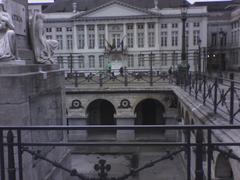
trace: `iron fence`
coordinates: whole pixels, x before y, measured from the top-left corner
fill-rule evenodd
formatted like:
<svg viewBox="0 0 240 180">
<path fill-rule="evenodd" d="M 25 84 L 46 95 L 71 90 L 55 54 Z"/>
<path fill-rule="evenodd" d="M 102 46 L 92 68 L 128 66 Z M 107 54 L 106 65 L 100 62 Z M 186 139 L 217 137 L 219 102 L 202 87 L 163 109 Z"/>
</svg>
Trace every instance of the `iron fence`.
<svg viewBox="0 0 240 180">
<path fill-rule="evenodd" d="M 196 180 L 202 180 L 204 179 L 211 180 L 212 176 L 213 158 L 213 152 L 219 152 L 228 158 L 240 161 L 238 154 L 230 148 L 240 147 L 240 143 L 229 140 L 229 142 L 223 141 L 216 135 L 216 131 L 224 132 L 225 134 L 235 130 L 239 130 L 240 126 L 233 125 L 223 126 L 217 126 L 177 125 L 149 125 L 141 126 L 143 125 L 129 126 L 110 126 L 102 125 L 100 126 L 48 126 L 0 127 L 0 150 L 1 180 L 6 180 L 7 174 L 9 180 L 14 180 L 18 179 L 21 180 L 29 178 L 24 176 L 23 169 L 24 171 L 23 162 L 24 162 L 23 153 L 28 153 L 36 160 L 41 160 L 46 162 L 57 168 L 59 168 L 73 176 L 83 180 L 109 180 L 107 179 L 116 180 L 123 180 L 139 172 L 152 167 L 156 164 L 168 159 L 172 159 L 181 152 L 185 152 L 186 156 L 186 173 L 187 180 L 192 180 L 194 176 Z M 103 168 L 98 177 L 94 178 L 90 178 L 74 169 L 67 167 L 50 159 L 40 151 L 41 147 L 48 147 L 50 146 L 57 147 L 65 146 L 69 147 L 84 146 L 99 146 L 103 147 L 108 146 L 118 146 L 122 147 L 127 146 L 165 146 L 174 147 L 171 152 L 169 152 L 165 155 L 140 167 L 133 169 L 119 177 L 108 177 L 109 165 L 108 168 L 104 160 L 95 165 L 95 170 L 98 171 Z M 99 142 L 91 141 L 69 142 L 63 139 L 61 141 L 57 140 L 40 140 L 37 142 L 24 140 L 24 132 L 42 132 L 47 133 L 50 131 L 60 131 L 64 133 L 68 131 L 90 130 L 88 129 L 103 130 L 107 129 L 122 130 L 130 130 L 144 129 L 150 132 L 152 129 L 167 130 L 174 130 L 183 132 L 184 136 L 184 140 L 171 142 L 157 141 L 138 142 L 122 141 Z M 191 169 L 192 165 L 192 153 L 195 153 L 195 169 Z M 203 156 L 207 156 L 206 165 L 206 170 L 204 170 Z M 17 164 L 18 168 L 16 169 L 15 161 Z"/>
</svg>

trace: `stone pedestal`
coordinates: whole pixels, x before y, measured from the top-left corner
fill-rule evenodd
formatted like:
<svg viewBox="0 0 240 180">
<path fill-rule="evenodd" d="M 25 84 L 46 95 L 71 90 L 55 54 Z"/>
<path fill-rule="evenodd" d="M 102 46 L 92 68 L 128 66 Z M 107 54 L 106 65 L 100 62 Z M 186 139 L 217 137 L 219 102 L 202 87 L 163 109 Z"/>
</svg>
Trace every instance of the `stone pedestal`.
<svg viewBox="0 0 240 180">
<path fill-rule="evenodd" d="M 27 126 L 50 125 L 62 125 L 64 120 L 65 107 L 63 105 L 64 99 L 64 72 L 60 70 L 57 65 L 6 65 L 0 64 L 0 126 Z M 31 179 L 33 180 L 44 179 L 51 169 L 54 174 L 63 173 L 58 169 L 54 170 L 53 166 L 43 161 L 35 161 L 29 154 L 25 153 L 23 155 L 23 171 L 24 179 Z M 47 142 L 52 141 L 56 142 L 63 141 L 64 137 L 61 131 L 55 132 L 57 131 L 22 131 L 22 142 Z M 61 162 L 61 154 L 67 153 L 67 149 L 59 147 L 52 148 L 48 147 L 35 147 L 38 149 L 48 158 Z M 35 168 L 31 167 L 34 163 Z M 4 132 L 5 135 L 8 132 Z"/>
<path fill-rule="evenodd" d="M 135 140 L 135 130 L 117 130 L 117 140 L 124 141 Z M 135 120 L 135 117 L 116 117 L 115 116 L 117 125 L 134 125 L 135 123 L 134 124 Z"/>
</svg>

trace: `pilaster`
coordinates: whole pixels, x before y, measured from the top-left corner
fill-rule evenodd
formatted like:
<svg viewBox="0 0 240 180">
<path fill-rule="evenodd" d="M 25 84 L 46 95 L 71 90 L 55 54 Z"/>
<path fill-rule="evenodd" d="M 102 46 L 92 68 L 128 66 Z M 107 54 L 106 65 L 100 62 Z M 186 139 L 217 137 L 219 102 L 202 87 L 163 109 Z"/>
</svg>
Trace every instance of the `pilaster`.
<svg viewBox="0 0 240 180">
<path fill-rule="evenodd" d="M 84 42 L 84 49 L 87 50 L 88 48 L 88 36 L 87 25 L 84 25 L 84 39 L 85 37 Z"/>
</svg>

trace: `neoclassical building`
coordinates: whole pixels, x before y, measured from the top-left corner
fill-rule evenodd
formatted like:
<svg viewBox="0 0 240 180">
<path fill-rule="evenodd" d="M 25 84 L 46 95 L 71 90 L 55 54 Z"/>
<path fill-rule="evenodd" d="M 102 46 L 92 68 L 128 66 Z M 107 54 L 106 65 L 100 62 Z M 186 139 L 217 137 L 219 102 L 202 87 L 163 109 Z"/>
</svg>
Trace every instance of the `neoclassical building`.
<svg viewBox="0 0 240 180">
<path fill-rule="evenodd" d="M 93 4 L 93 0 L 88 3 L 81 3 L 77 1 L 72 3 L 62 3 L 65 1 L 58 1 L 46 8 L 44 12 L 46 16 L 45 27 L 46 25 L 46 35 L 48 39 L 56 39 L 60 43 L 56 55 L 56 59 L 62 69 L 76 71 L 87 70 L 98 71 L 106 68 L 110 62 L 112 69 L 118 69 L 121 67 L 126 67 L 133 70 L 140 70 L 149 69 L 151 65 L 154 70 L 159 71 L 167 71 L 171 65 L 174 69 L 181 63 L 182 41 L 182 21 L 181 0 L 172 0 L 168 2 L 161 0 L 155 0 L 127 1 L 120 0 L 104 1 L 100 4 Z M 202 71 L 204 71 L 206 66 L 205 58 L 207 50 L 207 28 L 208 20 L 207 8 L 203 6 L 191 6 L 189 5 L 187 9 L 187 19 L 185 25 L 185 42 L 187 59 L 190 66 L 190 70 L 196 70 L 198 65 L 199 59 L 201 59 Z M 201 51 L 201 56 L 198 55 Z"/>
</svg>

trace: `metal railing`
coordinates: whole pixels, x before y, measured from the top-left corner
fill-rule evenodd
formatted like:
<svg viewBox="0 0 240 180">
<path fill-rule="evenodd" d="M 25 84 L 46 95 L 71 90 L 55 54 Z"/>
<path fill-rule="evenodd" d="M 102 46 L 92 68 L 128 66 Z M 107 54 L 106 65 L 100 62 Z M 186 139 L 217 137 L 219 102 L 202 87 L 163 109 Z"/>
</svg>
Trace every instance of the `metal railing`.
<svg viewBox="0 0 240 180">
<path fill-rule="evenodd" d="M 215 151 L 222 153 L 225 157 L 237 160 L 240 164 L 240 157 L 231 148 L 236 147 L 240 147 L 240 143 L 232 141 L 226 142 L 219 140 L 215 133 L 217 131 L 225 132 L 224 134 L 231 132 L 233 130 L 239 130 L 240 126 L 235 126 L 231 125 L 227 126 L 201 126 L 191 125 L 187 126 L 179 125 L 150 125 L 144 126 L 140 125 L 132 126 L 110 126 L 103 125 L 99 126 L 38 126 L 26 127 L 0 127 L 0 152 L 1 180 L 6 180 L 6 173 L 9 180 L 17 180 L 15 179 L 23 180 L 29 178 L 24 176 L 24 169 L 23 165 L 25 158 L 23 158 L 24 153 L 30 154 L 36 160 L 41 160 L 46 162 L 53 166 L 62 170 L 79 179 L 86 180 L 94 179 L 105 180 L 111 179 L 122 180 L 134 175 L 139 172 L 152 167 L 156 164 L 161 162 L 167 159 L 171 159 L 175 156 L 182 152 L 185 152 L 186 172 L 186 179 L 189 180 L 193 179 L 191 174 L 194 174 L 196 180 L 203 180 L 206 175 L 207 180 L 211 180 L 213 163 L 212 158 Z M 148 146 L 171 147 L 173 151 L 166 154 L 166 155 L 128 172 L 119 177 L 113 177 L 109 178 L 107 173 L 105 170 L 103 178 L 100 173 L 98 178 L 90 178 L 74 169 L 67 167 L 50 159 L 40 151 L 44 147 L 50 147 L 60 147 L 65 146 L 69 147 L 86 146 L 121 146 L 119 147 L 128 146 Z M 63 139 L 61 140 L 41 140 L 41 134 L 38 138 L 38 142 L 31 141 L 23 139 L 26 132 L 32 133 L 39 132 L 47 133 L 51 131 L 59 131 L 63 133 L 69 131 L 90 130 L 88 129 L 103 130 L 107 129 L 122 130 L 133 130 L 144 129 L 148 131 L 155 129 L 168 131 L 169 130 L 174 130 L 179 132 L 183 132 L 184 140 L 172 142 L 154 141 L 141 142 L 135 141 L 134 142 L 128 141 L 110 141 L 105 142 L 99 141 L 91 141 L 69 142 Z M 195 169 L 191 169 L 192 165 L 192 159 L 193 148 L 195 153 Z M 207 156 L 206 163 L 204 163 L 203 156 Z M 99 171 L 101 167 L 99 165 L 94 170 Z M 206 164 L 206 171 L 204 171 L 204 164 Z M 16 169 L 15 161 L 17 163 L 18 168 Z M 102 166 L 105 166 L 102 161 Z M 26 169 L 29 171 L 32 169 Z"/>
<path fill-rule="evenodd" d="M 200 74 L 195 72 L 196 73 L 189 73 L 187 78 L 181 86 L 186 91 L 197 100 L 201 101 L 203 105 L 207 106 L 211 108 L 215 114 L 218 113 L 223 117 L 229 120 L 229 124 L 233 124 L 234 122 L 239 123 L 240 121 L 240 81 L 234 80 L 234 74 L 232 73 L 230 74 L 230 78 L 228 79 L 222 77 L 220 73 L 218 77 L 207 76 L 209 75 Z"/>
</svg>

